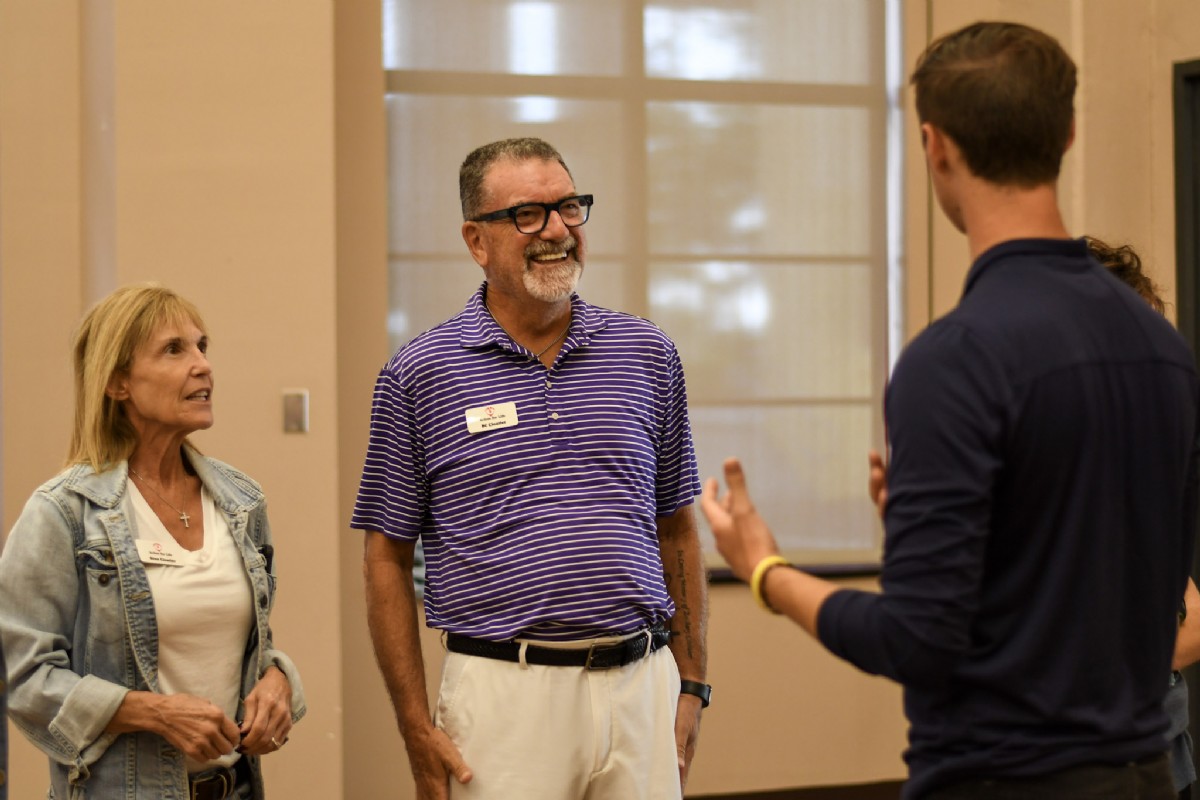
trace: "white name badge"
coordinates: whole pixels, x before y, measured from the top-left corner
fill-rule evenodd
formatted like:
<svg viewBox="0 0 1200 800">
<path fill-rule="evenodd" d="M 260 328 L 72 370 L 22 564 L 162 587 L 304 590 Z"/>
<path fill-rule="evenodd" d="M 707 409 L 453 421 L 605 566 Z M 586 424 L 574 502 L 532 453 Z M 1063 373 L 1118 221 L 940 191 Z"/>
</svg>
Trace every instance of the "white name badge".
<svg viewBox="0 0 1200 800">
<path fill-rule="evenodd" d="M 176 544 L 167 544 L 155 541 L 137 539 L 135 542 L 142 562 L 151 565 L 176 566 L 184 566 L 183 558 L 184 552 L 182 548 Z"/>
<path fill-rule="evenodd" d="M 477 433 L 500 428 L 514 427 L 518 425 L 518 416 L 515 402 L 507 402 L 488 405 L 483 407 L 468 409 L 466 413 L 467 428 L 470 433 Z"/>
</svg>

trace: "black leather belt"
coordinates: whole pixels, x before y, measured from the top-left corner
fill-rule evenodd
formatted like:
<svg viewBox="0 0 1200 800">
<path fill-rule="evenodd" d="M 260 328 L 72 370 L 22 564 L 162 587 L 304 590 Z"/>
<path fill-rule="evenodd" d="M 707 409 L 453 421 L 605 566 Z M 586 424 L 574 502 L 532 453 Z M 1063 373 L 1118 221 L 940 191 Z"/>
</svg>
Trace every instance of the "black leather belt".
<svg viewBox="0 0 1200 800">
<path fill-rule="evenodd" d="M 250 781 L 248 767 L 243 756 L 233 767 L 215 767 L 189 776 L 189 800 L 226 800 L 234 797 L 239 783 Z"/>
<path fill-rule="evenodd" d="M 588 647 L 572 648 L 547 647 L 528 644 L 525 648 L 525 662 L 536 665 L 581 667 L 591 670 L 605 670 L 624 666 L 636 661 L 666 646 L 670 642 L 671 633 L 661 626 L 649 629 L 649 636 L 643 631 L 617 643 L 592 645 Z M 497 642 L 454 634 L 448 634 L 446 642 L 447 649 L 451 652 L 512 662 L 520 662 L 521 643 L 513 641 Z"/>
</svg>

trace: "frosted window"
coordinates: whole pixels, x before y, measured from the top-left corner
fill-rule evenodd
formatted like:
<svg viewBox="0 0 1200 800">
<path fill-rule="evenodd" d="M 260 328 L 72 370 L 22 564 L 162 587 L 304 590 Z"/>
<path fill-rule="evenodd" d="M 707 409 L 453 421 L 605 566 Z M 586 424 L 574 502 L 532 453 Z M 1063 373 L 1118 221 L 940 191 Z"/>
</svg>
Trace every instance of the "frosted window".
<svg viewBox="0 0 1200 800">
<path fill-rule="evenodd" d="M 621 28 L 622 4 L 601 0 L 590 2 L 568 2 L 541 0 L 383 0 L 384 64 L 386 69 L 505 73 L 528 75 L 616 75 L 621 67 L 624 41 Z"/>
<path fill-rule="evenodd" d="M 652 264 L 649 283 L 650 316 L 676 340 L 685 364 L 692 403 L 779 401 L 810 402 L 815 400 L 846 399 L 870 404 L 878 375 L 876 337 L 872 317 L 872 271 L 867 264 L 757 264 L 742 262 L 714 262 L 695 264 Z"/>
<path fill-rule="evenodd" d="M 387 325 L 394 347 L 459 312 L 483 277 L 461 241 L 457 170 L 469 150 L 496 139 L 531 135 L 547 139 L 563 153 L 579 190 L 597 198 L 585 229 L 589 252 L 579 292 L 591 303 L 651 318 L 676 341 L 684 364 L 702 478 L 718 474 L 724 457 L 738 454 L 748 466 L 757 503 L 796 562 L 877 562 L 882 531 L 866 492 L 866 451 L 883 446 L 882 398 L 889 360 L 889 284 L 895 213 L 901 194 L 889 179 L 889 130 L 897 126 L 894 46 L 886 31 L 899 26 L 895 0 L 622 0 L 383 0 L 389 155 L 391 310 Z"/>
<path fill-rule="evenodd" d="M 871 112 L 867 109 L 688 103 L 650 103 L 648 110 L 649 225 L 651 249 L 656 253 L 794 255 L 868 255 L 871 230 L 884 222 L 872 217 L 873 185 L 881 177 L 873 172 Z"/>
<path fill-rule="evenodd" d="M 647 3 L 644 11 L 646 73 L 654 77 L 699 80 L 725 80 L 844 84 L 866 84 L 875 80 L 883 59 L 883 49 L 873 45 L 882 38 L 881 0 L 711 0 L 704 2 L 661 0 Z"/>
</svg>

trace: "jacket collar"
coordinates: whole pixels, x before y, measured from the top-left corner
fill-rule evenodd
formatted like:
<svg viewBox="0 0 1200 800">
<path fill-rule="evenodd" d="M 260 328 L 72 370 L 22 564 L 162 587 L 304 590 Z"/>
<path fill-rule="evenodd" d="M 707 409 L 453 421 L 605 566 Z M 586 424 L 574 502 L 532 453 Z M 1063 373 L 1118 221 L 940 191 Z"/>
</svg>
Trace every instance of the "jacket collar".
<svg viewBox="0 0 1200 800">
<path fill-rule="evenodd" d="M 251 481 L 221 462 L 203 456 L 193 448 L 185 446 L 186 457 L 217 506 L 227 513 L 237 513 L 261 503 L 263 496 L 261 489 Z M 64 488 L 83 496 L 96 505 L 108 509 L 116 508 L 125 494 L 128 477 L 128 464 L 125 460 L 98 474 L 88 465 L 81 464 L 70 468 L 65 475 Z"/>
</svg>

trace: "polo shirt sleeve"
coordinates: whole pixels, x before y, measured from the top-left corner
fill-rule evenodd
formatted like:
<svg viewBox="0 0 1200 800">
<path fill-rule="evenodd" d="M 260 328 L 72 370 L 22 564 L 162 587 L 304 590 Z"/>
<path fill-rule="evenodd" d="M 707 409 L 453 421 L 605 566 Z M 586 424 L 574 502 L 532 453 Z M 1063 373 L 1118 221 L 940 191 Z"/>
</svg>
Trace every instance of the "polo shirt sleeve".
<svg viewBox="0 0 1200 800">
<path fill-rule="evenodd" d="M 668 339 L 663 398 L 660 425 L 659 443 L 657 451 L 656 516 L 668 516 L 694 501 L 701 490 L 688 411 L 687 395 L 683 368 L 676 348 Z"/>
<path fill-rule="evenodd" d="M 375 386 L 372 406 L 368 447 L 350 527 L 359 530 L 376 530 L 393 537 L 410 540 L 418 538 L 428 506 L 424 466 L 424 454 L 417 431 L 414 404 L 400 377 L 392 367 L 385 367 L 380 373 Z"/>
<path fill-rule="evenodd" d="M 1011 391 L 1000 362 L 969 330 L 944 322 L 931 327 L 906 350 L 894 372 L 886 400 L 890 455 L 881 594 L 843 590 L 828 597 L 818 617 L 818 636 L 829 650 L 869 673 L 882 675 L 907 685 L 940 685 L 970 645 L 970 629 L 978 608 L 991 511 L 992 490 L 1002 465 L 1001 450 Z"/>
</svg>

